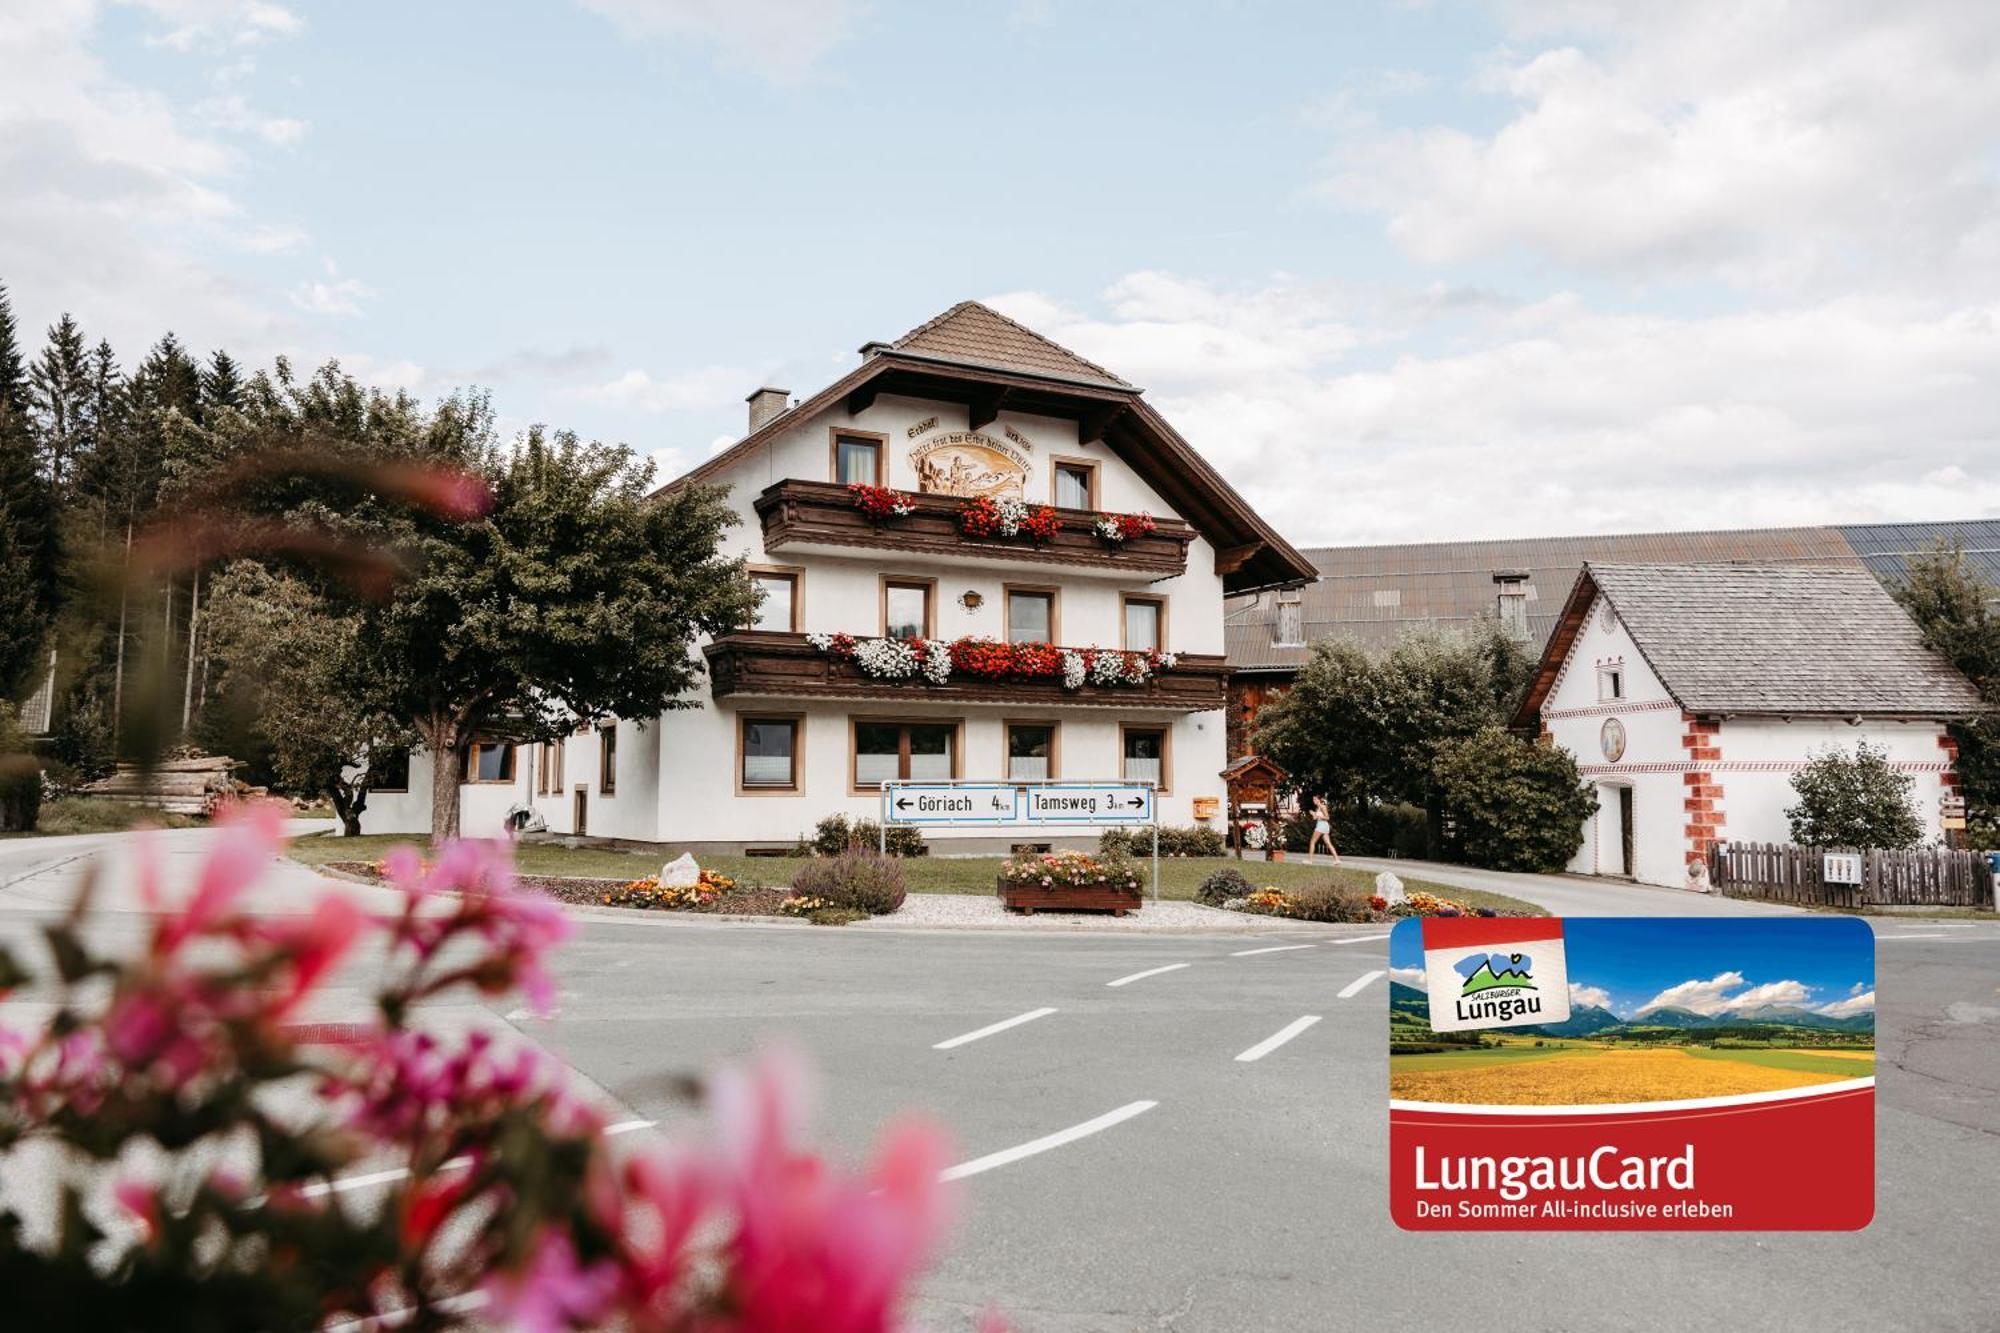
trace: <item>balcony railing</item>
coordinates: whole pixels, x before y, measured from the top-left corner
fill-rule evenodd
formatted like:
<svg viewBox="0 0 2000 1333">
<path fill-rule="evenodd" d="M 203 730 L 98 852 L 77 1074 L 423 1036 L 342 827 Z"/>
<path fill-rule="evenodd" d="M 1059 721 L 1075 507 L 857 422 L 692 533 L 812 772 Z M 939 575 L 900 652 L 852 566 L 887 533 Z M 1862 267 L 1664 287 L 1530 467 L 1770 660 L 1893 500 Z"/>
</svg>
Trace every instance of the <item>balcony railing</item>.
<svg viewBox="0 0 2000 1333">
<path fill-rule="evenodd" d="M 755 501 L 767 551 L 818 546 L 867 548 L 930 556 L 969 557 L 1015 563 L 1090 567 L 1159 577 L 1185 573 L 1187 548 L 1197 535 L 1192 527 L 1178 519 L 1155 518 L 1156 531 L 1110 544 L 1092 530 L 1100 515 L 1088 510 L 1057 508 L 1064 529 L 1041 545 L 1022 537 L 969 537 L 961 531 L 958 520 L 965 501 L 955 496 L 895 491 L 915 512 L 876 523 L 860 512 L 845 485 L 790 479 L 766 488 Z"/>
<path fill-rule="evenodd" d="M 994 679 L 956 672 L 942 685 L 922 680 L 884 680 L 866 674 L 857 663 L 815 646 L 803 634 L 771 631 L 744 631 L 719 636 L 705 647 L 714 698 L 745 696 L 975 704 L 1012 704 L 1193 712 L 1224 708 L 1226 701 L 1227 658 L 1219 655 L 1177 654 L 1173 666 L 1160 666 L 1144 684 L 1086 685 L 1068 689 L 1058 678 Z"/>
</svg>

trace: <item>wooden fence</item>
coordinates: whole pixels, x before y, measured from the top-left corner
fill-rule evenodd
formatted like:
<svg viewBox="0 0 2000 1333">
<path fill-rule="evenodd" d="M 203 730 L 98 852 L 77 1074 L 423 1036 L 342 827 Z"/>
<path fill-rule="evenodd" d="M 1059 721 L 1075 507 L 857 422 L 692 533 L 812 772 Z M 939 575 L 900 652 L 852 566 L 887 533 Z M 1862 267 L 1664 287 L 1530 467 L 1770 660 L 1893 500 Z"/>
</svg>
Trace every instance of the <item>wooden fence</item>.
<svg viewBox="0 0 2000 1333">
<path fill-rule="evenodd" d="M 1823 877 L 1824 852 L 1837 850 L 1774 844 L 1722 843 L 1710 848 L 1709 875 L 1716 891 L 1728 896 L 1827 906 L 1858 907 L 1863 905 L 1995 907 L 1994 876 L 1983 853 L 1942 849 L 1872 850 L 1859 853 L 1864 864 L 1861 885 L 1827 883 Z"/>
</svg>

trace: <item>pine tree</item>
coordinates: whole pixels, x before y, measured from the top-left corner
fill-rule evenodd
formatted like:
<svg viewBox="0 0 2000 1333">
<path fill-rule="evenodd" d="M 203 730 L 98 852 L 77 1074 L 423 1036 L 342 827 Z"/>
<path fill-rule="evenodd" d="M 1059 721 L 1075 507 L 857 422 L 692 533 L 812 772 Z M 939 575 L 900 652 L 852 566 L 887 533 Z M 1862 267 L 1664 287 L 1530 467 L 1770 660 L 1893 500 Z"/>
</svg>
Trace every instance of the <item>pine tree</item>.
<svg viewBox="0 0 2000 1333">
<path fill-rule="evenodd" d="M 212 354 L 208 365 L 202 373 L 201 382 L 202 404 L 205 418 L 217 408 L 241 410 L 244 398 L 244 382 L 239 366 L 226 351 L 219 349 Z"/>
<path fill-rule="evenodd" d="M 47 346 L 29 369 L 30 396 L 33 418 L 40 436 L 42 464 L 58 503 L 67 504 L 77 491 L 79 474 L 85 469 L 93 447 L 91 370 L 83 336 L 73 318 L 66 313 L 49 329 Z"/>
<path fill-rule="evenodd" d="M 14 315 L 4 286 L 0 286 L 0 698 L 15 697 L 34 670 L 46 662 L 46 639 L 59 594 L 57 531 L 53 493 L 40 465 L 40 449 L 30 414 L 30 384 L 18 346 Z"/>
</svg>

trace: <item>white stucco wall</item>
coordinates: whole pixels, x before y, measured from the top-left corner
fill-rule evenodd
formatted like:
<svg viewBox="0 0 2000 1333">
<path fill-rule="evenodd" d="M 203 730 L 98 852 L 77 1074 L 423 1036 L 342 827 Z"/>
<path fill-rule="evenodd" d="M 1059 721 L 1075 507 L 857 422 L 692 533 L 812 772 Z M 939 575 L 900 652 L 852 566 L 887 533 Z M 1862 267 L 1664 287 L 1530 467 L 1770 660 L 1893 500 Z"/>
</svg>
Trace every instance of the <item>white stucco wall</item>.
<svg viewBox="0 0 2000 1333">
<path fill-rule="evenodd" d="M 1567 868 L 1580 874 L 1628 874 L 1646 884 L 1681 885 L 1691 847 L 1688 772 L 1706 773 L 1722 793 L 1710 802 L 1723 818 L 1715 834 L 1728 841 L 1785 843 L 1791 840 L 1785 809 L 1795 802 L 1790 778 L 1812 755 L 1832 746 L 1851 752 L 1861 738 L 1887 751 L 1891 762 L 1914 777 L 1913 803 L 1930 841 L 1936 841 L 1946 753 L 1938 744 L 1946 729 L 1939 723 L 1868 719 L 1855 726 L 1839 720 L 1756 717 L 1715 720 L 1713 737 L 1702 737 L 1703 748 L 1719 750 L 1717 760 L 1690 761 L 1688 717 L 1644 659 L 1634 640 L 1599 598 L 1543 707 L 1543 728 L 1577 757 L 1581 775 L 1599 791 L 1599 811 L 1585 823 L 1583 846 Z M 1616 804 L 1619 786 L 1633 790 L 1634 867 L 1621 866 Z M 1626 732 L 1626 752 L 1614 762 L 1602 752 L 1605 721 L 1615 718 Z M 1602 698 L 1601 669 L 1614 666 L 1623 673 L 1624 699 Z"/>
</svg>

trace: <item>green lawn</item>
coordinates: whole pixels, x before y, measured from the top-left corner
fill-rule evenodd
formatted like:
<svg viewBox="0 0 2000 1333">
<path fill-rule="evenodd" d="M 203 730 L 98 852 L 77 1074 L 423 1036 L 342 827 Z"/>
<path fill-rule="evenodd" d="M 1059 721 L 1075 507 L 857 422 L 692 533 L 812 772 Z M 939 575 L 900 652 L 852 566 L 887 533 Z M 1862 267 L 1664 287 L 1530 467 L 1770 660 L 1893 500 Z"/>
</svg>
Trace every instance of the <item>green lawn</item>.
<svg viewBox="0 0 2000 1333">
<path fill-rule="evenodd" d="M 1524 1044 L 1451 1051 L 1398 1054 L 1391 1055 L 1393 1068 L 1403 1071 L 1423 1071 L 1511 1064 L 1563 1055 L 1575 1048 L 1552 1041 L 1545 1048 Z"/>
<path fill-rule="evenodd" d="M 86 797 L 74 796 L 51 801 L 40 808 L 37 827 L 33 833 L 0 835 L 7 837 L 51 836 L 124 831 L 142 825 L 170 828 L 192 827 L 203 823 L 200 819 L 135 806 L 130 804 Z"/>
<path fill-rule="evenodd" d="M 1689 1054 L 1697 1058 L 1725 1060 L 1771 1068 L 1840 1076 L 1848 1078 L 1868 1077 L 1874 1073 L 1874 1061 L 1869 1059 L 1816 1054 L 1797 1050 L 1752 1050 L 1740 1048 L 1687 1048 Z M 1858 1047 L 1842 1049 L 1862 1050 Z"/>
<path fill-rule="evenodd" d="M 1189 901 L 1204 877 L 1224 866 L 1238 867 L 1253 886 L 1293 888 L 1334 882 L 1358 892 L 1372 892 L 1374 877 L 1371 872 L 1289 863 L 1238 862 L 1232 858 L 1161 858 L 1161 897 Z M 567 849 L 557 845 L 532 843 L 517 846 L 517 864 L 524 873 L 557 876 L 634 879 L 656 873 L 668 856 L 597 848 Z M 911 892 L 992 893 L 1002 857 L 959 858 L 927 856 L 903 862 Z M 305 864 L 377 860 L 388 847 L 413 840 L 406 837 L 371 835 L 358 838 L 315 836 L 295 840 L 290 855 Z M 783 886 L 800 862 L 792 859 L 717 855 L 698 858 L 703 866 L 744 882 Z M 1426 891 L 1470 905 L 1543 914 L 1537 906 L 1501 895 L 1455 888 L 1406 878 L 1405 891 Z"/>
</svg>

